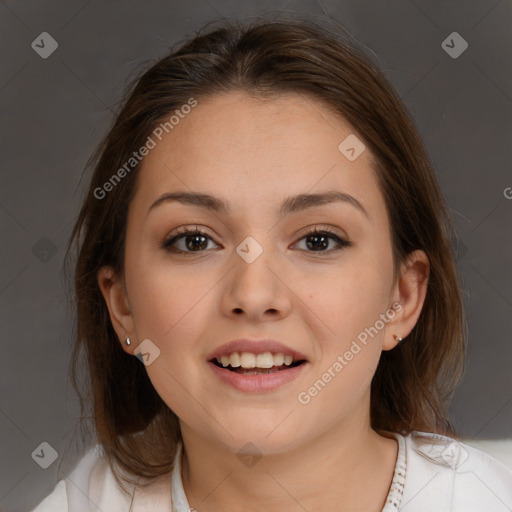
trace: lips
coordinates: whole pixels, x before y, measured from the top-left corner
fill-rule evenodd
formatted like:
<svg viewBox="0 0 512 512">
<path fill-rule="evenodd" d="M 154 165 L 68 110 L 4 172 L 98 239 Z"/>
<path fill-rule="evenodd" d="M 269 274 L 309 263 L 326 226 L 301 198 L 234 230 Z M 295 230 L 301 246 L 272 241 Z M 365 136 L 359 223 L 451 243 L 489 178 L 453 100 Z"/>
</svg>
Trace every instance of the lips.
<svg viewBox="0 0 512 512">
<path fill-rule="evenodd" d="M 224 383 L 241 391 L 257 393 L 274 390 L 295 379 L 302 372 L 308 361 L 304 354 L 277 341 L 266 339 L 262 340 L 238 339 L 220 346 L 208 355 L 208 365 L 213 371 Z"/>
</svg>

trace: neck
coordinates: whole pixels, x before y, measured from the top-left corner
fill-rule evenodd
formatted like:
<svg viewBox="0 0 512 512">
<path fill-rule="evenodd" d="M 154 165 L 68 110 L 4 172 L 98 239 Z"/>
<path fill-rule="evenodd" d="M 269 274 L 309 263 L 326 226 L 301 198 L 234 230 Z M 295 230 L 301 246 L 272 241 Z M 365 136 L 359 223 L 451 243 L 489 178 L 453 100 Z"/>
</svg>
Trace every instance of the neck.
<svg viewBox="0 0 512 512">
<path fill-rule="evenodd" d="M 183 484 L 190 506 L 201 512 L 211 512 L 221 510 L 255 512 L 264 509 L 268 512 L 296 509 L 323 510 L 380 512 L 385 504 L 393 476 L 399 446 L 395 439 L 381 436 L 371 429 L 368 421 L 363 425 L 337 426 L 324 434 L 287 452 L 273 455 L 266 455 L 251 464 L 243 465 L 234 450 L 199 436 L 186 428 L 182 429 L 184 448 L 182 475 Z"/>
</svg>

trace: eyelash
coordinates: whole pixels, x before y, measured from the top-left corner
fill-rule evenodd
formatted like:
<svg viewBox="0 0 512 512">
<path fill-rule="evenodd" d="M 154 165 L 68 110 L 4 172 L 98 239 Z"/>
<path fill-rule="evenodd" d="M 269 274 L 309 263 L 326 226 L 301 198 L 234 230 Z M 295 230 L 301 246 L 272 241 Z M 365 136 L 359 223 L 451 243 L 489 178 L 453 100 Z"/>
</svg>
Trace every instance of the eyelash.
<svg viewBox="0 0 512 512">
<path fill-rule="evenodd" d="M 316 254 L 330 254 L 344 248 L 353 246 L 354 243 L 343 238 L 338 235 L 328 227 L 323 227 L 320 229 L 315 228 L 307 232 L 300 237 L 298 241 L 299 241 L 312 236 L 325 235 L 335 241 L 338 245 L 336 248 L 324 251 L 304 251 Z M 206 250 L 196 251 L 184 251 L 180 249 L 174 250 L 170 248 L 176 241 L 189 235 L 201 235 L 208 239 L 213 240 L 210 236 L 196 228 L 193 230 L 186 227 L 179 230 L 171 237 L 163 241 L 162 248 L 169 252 L 173 253 L 190 254 L 206 252 Z"/>
</svg>

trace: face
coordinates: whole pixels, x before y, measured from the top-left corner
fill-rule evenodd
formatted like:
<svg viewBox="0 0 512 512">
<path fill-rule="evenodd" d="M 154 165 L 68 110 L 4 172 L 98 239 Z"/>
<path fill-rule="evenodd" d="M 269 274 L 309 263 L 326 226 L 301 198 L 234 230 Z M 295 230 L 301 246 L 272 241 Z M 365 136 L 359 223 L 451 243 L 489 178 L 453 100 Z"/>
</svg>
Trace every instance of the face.
<svg viewBox="0 0 512 512">
<path fill-rule="evenodd" d="M 120 338 L 132 336 L 131 354 L 144 339 L 161 353 L 145 368 L 157 392 L 180 419 L 183 430 L 237 450 L 250 441 L 263 453 L 276 453 L 299 446 L 334 428 L 353 429 L 368 421 L 370 384 L 382 351 L 396 346 L 394 335 L 405 336 L 413 326 L 399 323 L 402 317 L 392 305 L 401 295 L 394 281 L 390 228 L 383 196 L 379 190 L 368 147 L 354 161 L 337 147 L 352 133 L 362 139 L 348 123 L 315 100 L 294 94 L 261 101 L 236 91 L 203 100 L 168 133 L 144 159 L 128 215 L 124 281 L 118 279 L 109 296 L 102 287 Z M 231 365 L 225 369 L 210 361 L 213 355 L 240 353 L 243 364 L 286 368 L 267 374 L 241 375 L 236 354 L 227 359 Z M 160 197 L 178 192 L 207 194 L 219 199 L 226 207 L 217 209 Z M 329 202 L 285 201 L 292 196 L 328 193 L 344 194 L 341 199 Z M 256 357 L 258 352 L 284 353 L 303 363 L 287 367 L 280 355 Z M 244 338 L 255 343 L 221 348 L 225 343 Z M 285 347 L 269 344 L 262 340 L 274 340 Z M 182 233 L 197 228 L 199 235 Z M 283 203 L 294 208 L 281 209 Z"/>
</svg>

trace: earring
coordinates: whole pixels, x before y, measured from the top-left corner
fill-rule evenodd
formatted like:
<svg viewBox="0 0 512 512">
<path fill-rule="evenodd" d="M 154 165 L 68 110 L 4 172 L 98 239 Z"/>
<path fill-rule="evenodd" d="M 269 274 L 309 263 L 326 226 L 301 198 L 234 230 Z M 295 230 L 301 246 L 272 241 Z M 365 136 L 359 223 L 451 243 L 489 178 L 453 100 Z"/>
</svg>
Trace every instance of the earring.
<svg viewBox="0 0 512 512">
<path fill-rule="evenodd" d="M 403 338 L 395 336 L 395 340 L 399 343 L 403 341 Z"/>
<path fill-rule="evenodd" d="M 131 345 L 131 341 L 129 337 L 127 337 L 125 343 L 127 343 L 125 344 L 129 346 Z"/>
</svg>

